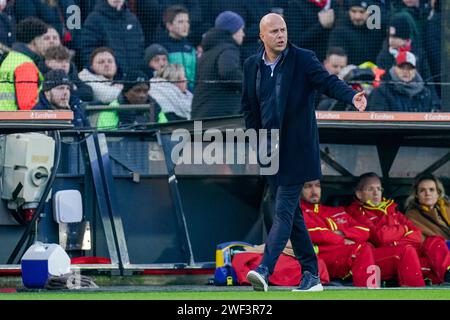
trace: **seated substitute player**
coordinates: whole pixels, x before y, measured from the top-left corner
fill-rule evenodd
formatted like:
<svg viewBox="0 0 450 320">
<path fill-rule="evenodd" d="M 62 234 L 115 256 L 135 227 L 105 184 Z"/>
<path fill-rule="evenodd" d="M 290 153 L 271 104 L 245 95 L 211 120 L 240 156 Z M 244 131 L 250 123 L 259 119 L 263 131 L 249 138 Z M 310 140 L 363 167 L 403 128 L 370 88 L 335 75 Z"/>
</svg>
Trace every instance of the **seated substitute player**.
<svg viewBox="0 0 450 320">
<path fill-rule="evenodd" d="M 319 204 L 321 196 L 321 187 L 319 179 L 304 185 L 301 196 L 301 208 L 304 213 L 305 221 L 313 243 L 319 246 L 318 257 L 325 261 L 331 278 L 345 278 L 352 275 L 354 285 L 376 287 L 378 284 L 373 277 L 376 268 L 368 268 L 375 265 L 380 268 L 380 280 L 396 280 L 400 286 L 424 286 L 419 259 L 414 248 L 410 247 L 375 248 L 368 242 L 370 234 L 368 228 L 359 223 L 348 214 L 343 207 L 332 207 Z"/>
<path fill-rule="evenodd" d="M 318 246 L 318 257 L 324 260 L 328 270 L 331 279 L 345 279 L 349 277 L 353 277 L 353 285 L 360 287 L 365 287 L 369 285 L 371 273 L 369 267 L 375 265 L 374 257 L 372 247 L 367 241 L 369 238 L 369 229 L 360 225 L 346 213 L 344 207 L 331 207 L 320 204 L 321 192 L 321 185 L 320 180 L 314 180 L 304 184 L 301 194 L 300 204 L 311 239 L 314 245 Z"/>
<path fill-rule="evenodd" d="M 450 263 L 450 257 L 449 250 L 443 238 L 439 237 L 430 237 L 424 238 L 420 229 L 415 226 L 405 215 L 398 210 L 397 205 L 393 200 L 387 199 L 382 197 L 383 190 L 381 181 L 377 174 L 370 172 L 360 176 L 356 188 L 354 201 L 347 208 L 347 212 L 357 221 L 370 229 L 370 240 L 376 247 L 393 248 L 414 248 L 422 266 L 423 277 L 430 279 L 433 284 L 438 284 L 443 283 L 445 278 L 448 278 Z M 377 261 L 376 252 L 375 259 Z"/>
</svg>

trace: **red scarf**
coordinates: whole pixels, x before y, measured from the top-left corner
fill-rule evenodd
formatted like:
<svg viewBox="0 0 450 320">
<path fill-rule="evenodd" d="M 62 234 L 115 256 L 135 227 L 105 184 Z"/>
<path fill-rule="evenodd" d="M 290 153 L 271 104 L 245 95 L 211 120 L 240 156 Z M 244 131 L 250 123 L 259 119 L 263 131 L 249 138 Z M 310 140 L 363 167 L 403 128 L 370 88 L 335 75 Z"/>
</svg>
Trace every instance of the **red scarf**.
<svg viewBox="0 0 450 320">
<path fill-rule="evenodd" d="M 405 46 L 398 48 L 398 49 L 400 53 L 406 51 L 411 51 L 411 41 L 409 38 L 406 42 Z"/>
<path fill-rule="evenodd" d="M 325 7 L 327 5 L 328 1 L 329 0 L 307 0 L 313 3 L 317 6 L 321 8 L 321 9 Z"/>
</svg>

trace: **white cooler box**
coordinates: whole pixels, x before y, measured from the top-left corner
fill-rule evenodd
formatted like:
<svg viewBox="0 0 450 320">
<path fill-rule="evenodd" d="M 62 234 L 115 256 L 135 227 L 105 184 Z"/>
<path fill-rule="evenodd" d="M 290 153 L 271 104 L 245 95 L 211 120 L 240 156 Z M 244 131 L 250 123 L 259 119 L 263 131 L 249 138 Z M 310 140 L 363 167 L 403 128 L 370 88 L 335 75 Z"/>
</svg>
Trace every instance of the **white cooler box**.
<svg viewBox="0 0 450 320">
<path fill-rule="evenodd" d="M 46 282 L 49 276 L 59 276 L 70 272 L 70 258 L 61 246 L 57 244 L 48 244 L 37 242 L 26 251 L 21 260 L 22 280 L 25 287 L 30 288 L 44 288 Z"/>
</svg>

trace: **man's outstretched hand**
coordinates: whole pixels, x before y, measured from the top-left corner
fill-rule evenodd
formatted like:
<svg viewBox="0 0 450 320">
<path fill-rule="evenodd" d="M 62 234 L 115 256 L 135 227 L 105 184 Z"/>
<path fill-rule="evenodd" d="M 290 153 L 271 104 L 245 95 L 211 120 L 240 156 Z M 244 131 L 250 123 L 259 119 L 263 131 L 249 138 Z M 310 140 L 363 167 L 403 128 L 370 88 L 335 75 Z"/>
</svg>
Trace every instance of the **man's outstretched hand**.
<svg viewBox="0 0 450 320">
<path fill-rule="evenodd" d="M 362 91 L 358 93 L 353 97 L 353 105 L 361 112 L 365 110 L 367 105 L 367 101 L 365 96 L 365 92 L 363 91 Z"/>
</svg>

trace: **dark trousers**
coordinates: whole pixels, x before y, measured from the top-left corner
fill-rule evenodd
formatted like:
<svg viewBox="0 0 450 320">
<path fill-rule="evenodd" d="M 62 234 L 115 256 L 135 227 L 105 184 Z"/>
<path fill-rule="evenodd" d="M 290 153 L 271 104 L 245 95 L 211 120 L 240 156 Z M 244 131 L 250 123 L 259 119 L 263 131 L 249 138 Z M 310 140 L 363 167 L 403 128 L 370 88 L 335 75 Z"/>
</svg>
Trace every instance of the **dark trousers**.
<svg viewBox="0 0 450 320">
<path fill-rule="evenodd" d="M 267 266 L 270 274 L 272 274 L 279 256 L 282 252 L 286 245 L 290 238 L 295 255 L 302 267 L 302 272 L 309 271 L 314 275 L 318 275 L 318 266 L 317 259 L 299 204 L 299 197 L 302 189 L 302 185 L 277 186 L 275 176 L 267 176 L 271 193 L 275 196 L 275 214 L 272 226 L 266 240 L 264 255 L 261 264 Z"/>
</svg>

